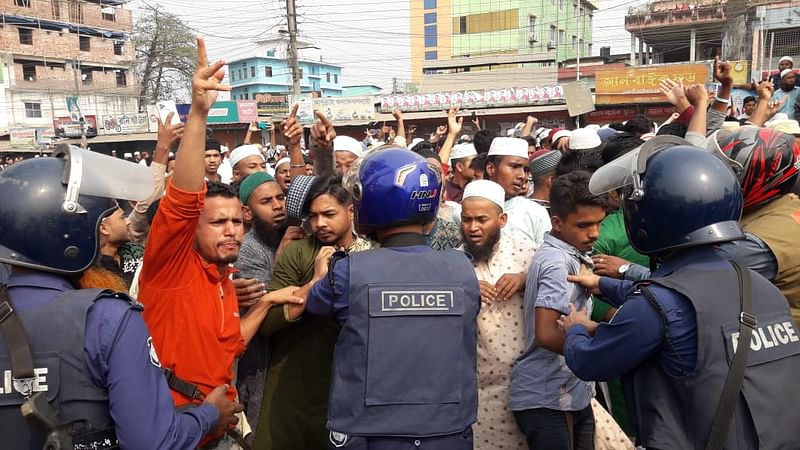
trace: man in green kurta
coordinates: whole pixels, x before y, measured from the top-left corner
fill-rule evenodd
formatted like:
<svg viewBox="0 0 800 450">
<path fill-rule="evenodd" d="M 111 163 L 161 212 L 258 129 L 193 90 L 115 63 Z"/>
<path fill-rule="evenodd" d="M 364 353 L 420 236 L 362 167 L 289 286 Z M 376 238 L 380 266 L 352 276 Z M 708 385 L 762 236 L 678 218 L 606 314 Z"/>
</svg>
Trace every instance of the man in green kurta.
<svg viewBox="0 0 800 450">
<path fill-rule="evenodd" d="M 254 445 L 254 449 L 283 450 L 305 450 L 326 449 L 328 440 L 326 426 L 329 385 L 334 348 L 339 328 L 334 321 L 306 315 L 290 322 L 284 308 L 272 308 L 259 331 L 270 338 L 270 360 L 260 418 Z M 309 237 L 289 243 L 279 257 L 268 290 L 272 291 L 288 286 L 303 286 L 302 290 L 309 289 L 335 250 L 362 251 L 371 248 L 371 243 L 356 236 L 353 232 L 353 210 L 351 197 L 341 186 L 340 179 L 333 177 L 319 177 L 312 185 L 304 204 L 304 211 L 308 216 L 307 223 L 311 233 Z"/>
</svg>

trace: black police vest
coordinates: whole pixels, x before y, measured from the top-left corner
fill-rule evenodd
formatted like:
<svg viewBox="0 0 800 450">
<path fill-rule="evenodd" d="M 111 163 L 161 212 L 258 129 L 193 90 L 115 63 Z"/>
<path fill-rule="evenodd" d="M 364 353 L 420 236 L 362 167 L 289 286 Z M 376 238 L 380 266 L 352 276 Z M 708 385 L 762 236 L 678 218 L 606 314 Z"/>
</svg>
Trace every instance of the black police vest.
<svg viewBox="0 0 800 450">
<path fill-rule="evenodd" d="M 657 354 L 627 375 L 628 403 L 637 426 L 637 436 L 642 446 L 660 449 L 705 449 L 724 382 L 737 345 L 747 345 L 738 341 L 740 304 L 739 286 L 735 272 L 729 262 L 718 263 L 687 265 L 675 272 L 651 281 L 680 293 L 691 301 L 697 316 L 697 360 L 694 373 L 682 378 L 671 377 L 661 370 Z M 800 370 L 800 329 L 792 319 L 786 299 L 774 285 L 751 270 L 753 302 L 758 325 L 751 339 L 744 381 L 725 445 L 727 450 L 760 448 L 765 449 L 799 448 L 800 443 L 800 385 L 794 381 Z"/>
<path fill-rule="evenodd" d="M 46 399 L 57 409 L 62 423 L 74 420 L 83 420 L 72 427 L 73 432 L 99 431 L 113 428 L 113 422 L 109 414 L 108 397 L 107 391 L 96 386 L 88 374 L 84 352 L 84 334 L 86 318 L 89 307 L 102 295 L 108 296 L 110 292 L 97 289 L 68 290 L 43 306 L 18 312 L 26 332 L 34 362 L 36 378 L 34 392 L 46 392 Z M 0 371 L 3 375 L 0 386 L 0 449 L 41 449 L 46 438 L 45 433 L 39 428 L 26 422 L 19 409 L 25 398 L 14 390 L 11 381 L 11 364 L 7 342 L 0 335 Z M 18 295 L 11 295 L 11 304 L 22 305 L 27 299 Z M 120 299 L 130 301 L 125 295 L 117 294 Z"/>
<path fill-rule="evenodd" d="M 468 257 L 459 251 L 411 253 L 382 248 L 348 255 L 346 263 L 350 263 L 350 293 L 348 317 L 339 335 L 335 351 L 329 410 L 328 429 L 352 435 L 427 437 L 462 432 L 477 419 L 477 316 L 480 306 L 479 285 Z"/>
</svg>

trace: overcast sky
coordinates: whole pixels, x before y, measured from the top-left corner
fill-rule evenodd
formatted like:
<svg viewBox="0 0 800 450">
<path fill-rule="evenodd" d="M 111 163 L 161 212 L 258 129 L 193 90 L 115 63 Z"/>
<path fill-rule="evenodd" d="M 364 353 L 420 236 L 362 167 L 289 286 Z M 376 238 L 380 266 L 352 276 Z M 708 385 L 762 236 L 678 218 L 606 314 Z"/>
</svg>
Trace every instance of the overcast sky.
<svg viewBox="0 0 800 450">
<path fill-rule="evenodd" d="M 300 37 L 312 41 L 321 48 L 324 60 L 343 65 L 343 80 L 344 85 L 361 84 L 376 84 L 389 91 L 394 77 L 410 82 L 409 0 L 296 0 Z M 274 36 L 278 30 L 286 28 L 285 0 L 134 0 L 128 6 L 136 10 L 143 5 L 161 5 L 182 18 L 188 26 L 206 37 L 211 59 L 234 59 L 252 47 L 247 45 L 255 39 Z M 630 45 L 630 35 L 624 30 L 624 16 L 630 6 L 642 0 L 601 0 L 600 9 L 595 13 L 593 47 L 595 54 L 599 54 L 600 46 L 612 46 L 612 53 L 628 53 Z M 530 0 L 517 0 L 522 3 Z"/>
</svg>

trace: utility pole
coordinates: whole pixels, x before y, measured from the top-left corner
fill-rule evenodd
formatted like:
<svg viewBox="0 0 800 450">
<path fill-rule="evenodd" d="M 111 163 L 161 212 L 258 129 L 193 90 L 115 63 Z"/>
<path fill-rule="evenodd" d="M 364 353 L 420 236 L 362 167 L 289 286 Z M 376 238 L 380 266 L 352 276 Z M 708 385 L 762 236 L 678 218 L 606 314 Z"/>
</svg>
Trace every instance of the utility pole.
<svg viewBox="0 0 800 450">
<path fill-rule="evenodd" d="M 297 50 L 297 24 L 296 17 L 295 0 L 287 0 L 287 17 L 289 37 L 289 48 L 290 64 L 292 72 L 293 88 L 293 92 L 296 96 L 301 94 L 300 79 L 300 73 Z"/>
<path fill-rule="evenodd" d="M 80 68 L 80 63 L 78 59 L 74 59 L 73 62 L 73 70 L 76 90 L 76 94 L 77 98 L 76 102 L 80 102 L 80 85 L 82 81 L 79 74 Z M 81 148 L 86 149 L 87 147 L 87 143 L 85 126 L 85 122 L 82 111 L 79 117 L 81 136 Z"/>
</svg>

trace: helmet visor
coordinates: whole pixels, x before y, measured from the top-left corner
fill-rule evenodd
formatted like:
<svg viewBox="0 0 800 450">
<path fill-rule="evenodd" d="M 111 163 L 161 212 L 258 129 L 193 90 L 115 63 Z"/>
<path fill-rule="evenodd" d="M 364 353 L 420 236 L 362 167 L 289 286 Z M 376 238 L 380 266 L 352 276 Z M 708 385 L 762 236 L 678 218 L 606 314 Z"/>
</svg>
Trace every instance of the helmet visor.
<svg viewBox="0 0 800 450">
<path fill-rule="evenodd" d="M 633 184 L 635 174 L 641 174 L 645 172 L 648 158 L 657 152 L 676 145 L 692 145 L 687 141 L 679 137 L 666 135 L 654 137 L 635 149 L 600 167 L 590 178 L 589 189 L 592 194 L 597 195 L 605 193 Z"/>
<path fill-rule="evenodd" d="M 77 202 L 78 196 L 83 195 L 116 199 L 140 201 L 146 199 L 152 195 L 154 187 L 154 179 L 151 169 L 146 166 L 72 146 L 61 146 L 55 156 L 67 159 L 63 181 L 67 186 L 67 197 L 65 201 Z"/>
</svg>

